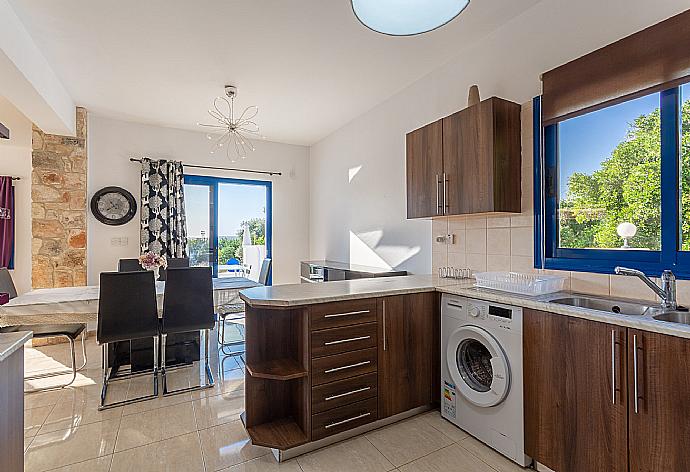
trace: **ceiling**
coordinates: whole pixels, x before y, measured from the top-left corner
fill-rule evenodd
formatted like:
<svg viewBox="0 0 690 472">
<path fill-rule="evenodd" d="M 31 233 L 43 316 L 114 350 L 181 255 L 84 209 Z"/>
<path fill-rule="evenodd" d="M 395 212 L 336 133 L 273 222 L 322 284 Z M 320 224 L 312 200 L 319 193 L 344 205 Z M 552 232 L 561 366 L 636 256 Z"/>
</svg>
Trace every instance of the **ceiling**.
<svg viewBox="0 0 690 472">
<path fill-rule="evenodd" d="M 238 86 L 237 108 L 258 104 L 260 132 L 272 141 L 311 145 L 453 58 L 467 45 L 480 40 L 540 0 L 474 0 L 460 17 L 436 31 L 415 37 L 392 37 L 374 33 L 357 22 L 348 0 L 120 0 L 112 3 L 87 0 L 11 0 L 14 9 L 76 103 L 94 114 L 125 120 L 188 129 L 198 129 L 196 122 L 209 122 L 206 112 L 213 98 L 222 93 L 225 83 Z"/>
</svg>

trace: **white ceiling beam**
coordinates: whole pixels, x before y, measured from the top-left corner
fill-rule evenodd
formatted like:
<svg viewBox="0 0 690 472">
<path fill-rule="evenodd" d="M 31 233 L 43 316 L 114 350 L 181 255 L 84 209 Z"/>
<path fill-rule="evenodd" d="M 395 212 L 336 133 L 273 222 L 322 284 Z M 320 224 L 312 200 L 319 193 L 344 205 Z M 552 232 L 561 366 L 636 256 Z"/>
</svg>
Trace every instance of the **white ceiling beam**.
<svg viewBox="0 0 690 472">
<path fill-rule="evenodd" d="M 44 131 L 51 134 L 74 135 L 76 122 L 75 103 L 39 49 L 7 0 L 0 0 L 0 93 L 28 118 Z"/>
</svg>

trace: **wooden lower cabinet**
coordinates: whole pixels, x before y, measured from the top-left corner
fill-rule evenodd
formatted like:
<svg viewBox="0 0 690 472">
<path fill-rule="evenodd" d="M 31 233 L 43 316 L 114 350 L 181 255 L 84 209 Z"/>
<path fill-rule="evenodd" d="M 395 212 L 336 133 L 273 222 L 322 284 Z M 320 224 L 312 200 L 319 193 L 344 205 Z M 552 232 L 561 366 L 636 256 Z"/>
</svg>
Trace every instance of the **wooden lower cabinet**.
<svg viewBox="0 0 690 472">
<path fill-rule="evenodd" d="M 384 418 L 432 403 L 434 398 L 432 394 L 433 377 L 440 375 L 436 361 L 436 324 L 440 324 L 438 298 L 436 293 L 421 293 L 387 297 L 379 300 L 379 321 L 378 352 L 379 356 L 378 379 L 378 392 L 379 396 L 378 411 L 379 418 Z"/>
<path fill-rule="evenodd" d="M 558 472 L 606 471 L 611 472 L 628 472 L 627 446 L 627 410 L 626 355 L 626 328 L 543 312 L 525 309 L 523 323 L 525 423 L 525 452 L 536 461 Z"/>
<path fill-rule="evenodd" d="M 690 400 L 690 340 L 666 335 L 636 330 L 628 329 L 629 420 L 629 450 L 630 472 L 648 472 L 652 471 L 677 472 L 690 471 Z M 635 381 L 637 381 L 637 402 L 635 398 Z M 637 351 L 637 362 L 635 362 L 635 351 Z"/>
</svg>

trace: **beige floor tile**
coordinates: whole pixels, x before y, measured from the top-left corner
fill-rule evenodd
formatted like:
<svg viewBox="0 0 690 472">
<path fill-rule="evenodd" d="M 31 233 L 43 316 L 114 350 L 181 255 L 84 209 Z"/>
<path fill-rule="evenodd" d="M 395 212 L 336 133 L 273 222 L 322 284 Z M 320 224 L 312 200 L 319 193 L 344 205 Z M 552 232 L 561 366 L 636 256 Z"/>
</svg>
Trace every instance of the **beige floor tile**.
<svg viewBox="0 0 690 472">
<path fill-rule="evenodd" d="M 235 465 L 264 455 L 270 453 L 269 449 L 251 445 L 248 437 L 241 422 L 237 421 L 199 431 L 206 467 L 208 471 L 215 471 Z"/>
<path fill-rule="evenodd" d="M 197 400 L 192 402 L 196 419 L 198 429 L 205 429 L 222 424 L 238 420 L 240 415 L 244 410 L 244 392 L 238 392 L 228 395 L 218 395 Z"/>
<path fill-rule="evenodd" d="M 369 433 L 365 435 L 383 455 L 396 466 L 405 464 L 446 446 L 450 445 L 453 441 L 422 418 L 416 417 Z"/>
<path fill-rule="evenodd" d="M 101 457 L 85 461 L 51 470 L 50 472 L 108 472 L 110 469 L 111 463 L 113 456 L 111 455 Z"/>
<path fill-rule="evenodd" d="M 244 391 L 245 373 L 244 369 L 234 369 L 218 374 L 218 371 L 214 371 L 214 376 L 215 384 L 213 388 L 194 391 L 191 394 L 193 399 L 203 398 L 222 394 L 226 395 Z"/>
<path fill-rule="evenodd" d="M 304 472 L 319 472 L 323 471 L 336 472 L 348 472 L 356 470 L 362 472 L 386 472 L 395 468 L 393 464 L 388 460 L 364 437 L 360 436 L 356 438 L 339 443 L 297 458 L 298 463 Z"/>
<path fill-rule="evenodd" d="M 26 394 L 24 396 L 24 408 L 29 409 L 55 405 L 64 392 L 63 390 L 53 390 L 51 391 L 37 392 Z"/>
<path fill-rule="evenodd" d="M 100 411 L 98 410 L 99 404 L 99 397 L 87 394 L 82 390 L 74 390 L 65 393 L 53 408 L 43 424 L 40 433 L 52 432 L 66 429 L 70 429 L 77 426 L 108 420 L 118 420 L 122 415 L 122 408 L 116 408 Z"/>
<path fill-rule="evenodd" d="M 125 406 L 123 414 L 125 416 L 136 414 L 155 409 L 181 404 L 186 402 L 190 402 L 192 398 L 190 392 L 180 393 L 181 394 L 162 396 L 149 400 L 130 404 Z M 152 394 L 153 390 L 152 377 L 147 376 L 132 378 L 127 395 L 128 400 Z M 162 383 L 159 383 L 159 391 L 162 391 Z"/>
<path fill-rule="evenodd" d="M 110 472 L 150 471 L 173 472 L 177 471 L 184 472 L 204 471 L 204 465 L 197 431 L 185 435 L 150 444 L 114 454 Z"/>
<path fill-rule="evenodd" d="M 26 454 L 26 452 L 30 445 L 33 440 L 34 436 L 30 436 L 32 437 L 25 437 L 24 440 L 24 451 Z"/>
<path fill-rule="evenodd" d="M 499 472 L 517 472 L 525 470 L 525 469 L 500 454 L 476 439 L 470 436 L 457 443 L 461 446 L 473 454 Z"/>
<path fill-rule="evenodd" d="M 55 406 L 44 406 L 46 407 L 41 407 L 24 410 L 24 437 L 29 438 L 35 436 L 39 431 L 41 427 Z"/>
<path fill-rule="evenodd" d="M 399 468 L 400 472 L 444 472 L 448 471 L 465 472 L 495 472 L 490 466 L 481 461 L 475 456 L 459 445 L 455 444 L 434 452 L 416 460 Z"/>
<path fill-rule="evenodd" d="M 441 432 L 455 442 L 460 441 L 468 437 L 468 434 L 458 427 L 441 417 L 440 412 L 436 410 L 420 415 L 422 419 L 427 422 L 433 427 Z"/>
<path fill-rule="evenodd" d="M 39 472 L 112 454 L 114 449 L 119 423 L 119 419 L 107 421 L 80 426 L 72 430 L 66 430 L 43 434 L 39 434 L 34 438 L 25 455 L 25 469 L 34 472 Z"/>
<path fill-rule="evenodd" d="M 116 452 L 156 442 L 196 431 L 196 425 L 191 402 L 160 408 L 122 417 L 120 428 L 115 449 Z"/>
<path fill-rule="evenodd" d="M 296 459 L 292 459 L 286 462 L 278 463 L 271 453 L 258 458 L 222 470 L 221 472 L 302 472 L 302 470 L 298 464 Z"/>
</svg>

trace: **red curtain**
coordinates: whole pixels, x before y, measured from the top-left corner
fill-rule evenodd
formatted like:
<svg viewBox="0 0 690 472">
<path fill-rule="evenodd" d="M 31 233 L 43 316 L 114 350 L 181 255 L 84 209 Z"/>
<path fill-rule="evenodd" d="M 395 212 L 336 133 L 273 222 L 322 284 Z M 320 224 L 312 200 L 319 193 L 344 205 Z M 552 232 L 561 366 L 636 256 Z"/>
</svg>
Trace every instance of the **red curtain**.
<svg viewBox="0 0 690 472">
<path fill-rule="evenodd" d="M 7 267 L 12 268 L 11 265 L 13 256 L 14 236 L 14 193 L 12 183 L 12 178 L 9 176 L 0 176 L 0 267 Z"/>
</svg>

